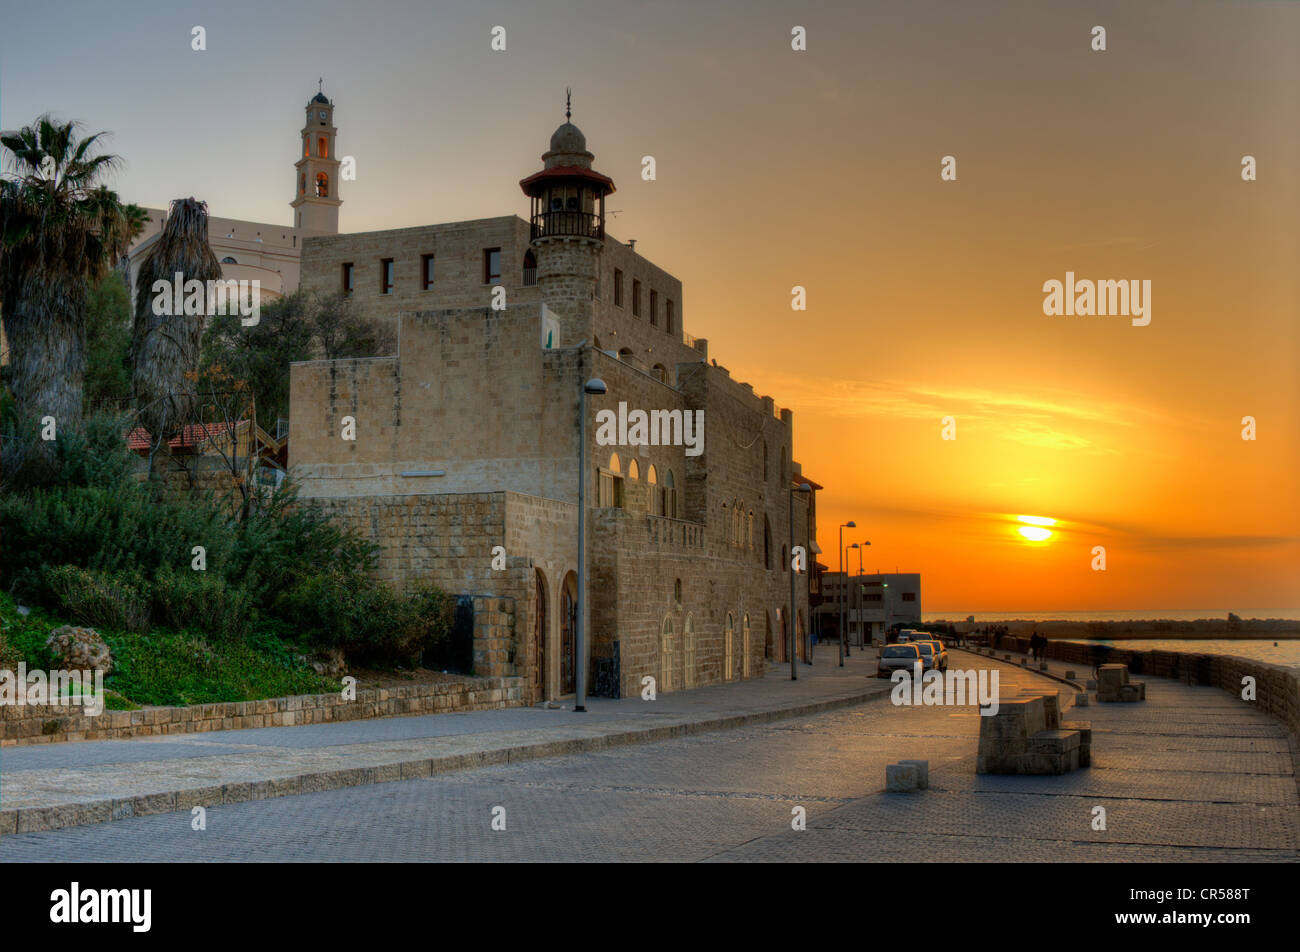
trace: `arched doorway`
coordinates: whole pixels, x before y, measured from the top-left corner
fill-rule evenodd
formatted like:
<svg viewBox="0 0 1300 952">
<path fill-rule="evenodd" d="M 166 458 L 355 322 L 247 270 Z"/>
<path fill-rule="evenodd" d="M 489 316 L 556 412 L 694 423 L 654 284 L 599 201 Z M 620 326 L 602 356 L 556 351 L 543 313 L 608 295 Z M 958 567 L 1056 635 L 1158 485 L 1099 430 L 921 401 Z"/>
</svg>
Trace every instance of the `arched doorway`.
<svg viewBox="0 0 1300 952">
<path fill-rule="evenodd" d="M 665 616 L 661 628 L 661 642 L 659 690 L 665 692 L 671 691 L 675 688 L 673 676 L 674 654 L 674 629 L 671 616 Z"/>
<path fill-rule="evenodd" d="M 548 626 L 547 607 L 546 580 L 540 569 L 535 569 L 535 601 L 532 636 L 532 654 L 533 660 L 532 683 L 534 691 L 534 701 L 546 700 L 546 658 L 545 649 Z"/>
<path fill-rule="evenodd" d="M 796 617 L 796 633 L 799 656 L 800 660 L 806 663 L 810 663 L 807 639 L 804 622 L 803 612 L 800 610 Z"/>
<path fill-rule="evenodd" d="M 734 650 L 733 646 L 734 636 L 734 616 L 728 611 L 726 618 L 726 625 L 724 633 L 724 651 L 723 668 L 725 680 L 732 680 L 734 676 Z"/>
<path fill-rule="evenodd" d="M 764 641 L 765 660 L 774 661 L 776 658 L 770 611 L 765 610 L 764 615 L 765 643 Z"/>
<path fill-rule="evenodd" d="M 746 679 L 750 678 L 750 654 L 751 650 L 750 645 L 751 631 L 750 618 L 747 612 L 743 614 L 742 634 L 742 656 L 743 662 L 742 673 L 742 677 Z"/>
<path fill-rule="evenodd" d="M 694 688 L 697 682 L 696 675 L 696 642 L 693 615 L 687 614 L 684 625 L 683 670 L 684 674 L 683 682 L 686 689 Z"/>
<path fill-rule="evenodd" d="M 785 613 L 783 608 L 778 608 L 777 613 L 779 633 L 779 661 L 784 662 L 789 662 L 789 654 L 788 631 Z"/>
<path fill-rule="evenodd" d="M 560 651 L 560 694 L 568 694 L 576 692 L 577 646 L 576 642 L 577 626 L 577 585 L 575 573 L 571 572 L 565 578 L 561 595 L 560 618 L 561 628 Z"/>
</svg>

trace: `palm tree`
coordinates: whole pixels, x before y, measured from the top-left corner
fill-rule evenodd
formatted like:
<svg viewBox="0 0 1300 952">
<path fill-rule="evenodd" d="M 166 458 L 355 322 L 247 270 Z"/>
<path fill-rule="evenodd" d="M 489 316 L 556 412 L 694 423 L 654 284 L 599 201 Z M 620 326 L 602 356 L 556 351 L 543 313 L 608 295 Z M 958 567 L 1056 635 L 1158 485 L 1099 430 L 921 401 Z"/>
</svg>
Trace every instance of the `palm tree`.
<svg viewBox="0 0 1300 952">
<path fill-rule="evenodd" d="M 205 314 L 173 313 L 181 308 L 156 306 L 160 297 L 153 291 L 154 281 L 164 281 L 170 287 L 179 272 L 182 284 L 195 279 L 205 283 L 221 278 L 221 265 L 208 244 L 208 218 L 205 204 L 191 197 L 174 201 L 160 235 L 144 257 L 138 273 L 132 344 L 133 388 L 141 421 L 159 448 L 182 425 L 189 422 L 197 401 L 196 386 Z M 203 311 L 207 309 L 208 298 L 205 291 Z"/>
<path fill-rule="evenodd" d="M 104 133 L 81 137 L 78 122 L 61 123 L 46 114 L 22 129 L 0 133 L 8 173 L 0 179 L 0 294 L 4 329 L 10 349 L 11 383 L 18 429 L 4 448 L 5 475 L 37 482 L 49 480 L 57 467 L 56 442 L 34 439 L 34 424 L 45 417 L 53 417 L 57 429 L 77 428 L 81 420 L 85 365 L 85 315 L 88 287 L 102 278 L 117 256 L 127 249 L 142 210 L 124 204 L 100 180 L 119 164 L 116 155 L 92 154 Z"/>
</svg>

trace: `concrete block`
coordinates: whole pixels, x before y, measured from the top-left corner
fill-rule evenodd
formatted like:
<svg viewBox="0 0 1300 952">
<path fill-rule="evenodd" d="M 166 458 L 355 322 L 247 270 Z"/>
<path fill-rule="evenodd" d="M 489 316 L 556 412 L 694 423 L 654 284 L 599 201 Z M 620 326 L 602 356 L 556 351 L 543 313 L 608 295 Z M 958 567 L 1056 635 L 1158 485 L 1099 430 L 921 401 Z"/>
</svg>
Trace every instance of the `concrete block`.
<svg viewBox="0 0 1300 952">
<path fill-rule="evenodd" d="M 1065 677 L 1068 680 L 1076 680 L 1076 671 L 1069 669 L 1066 670 Z"/>
<path fill-rule="evenodd" d="M 907 764 L 892 764 L 886 766 L 886 792 L 916 792 L 919 787 L 918 770 L 915 765 Z"/>
<path fill-rule="evenodd" d="M 910 765 L 916 767 L 918 775 L 917 781 L 919 789 L 929 789 L 929 764 L 928 760 L 902 760 L 899 765 Z"/>
</svg>

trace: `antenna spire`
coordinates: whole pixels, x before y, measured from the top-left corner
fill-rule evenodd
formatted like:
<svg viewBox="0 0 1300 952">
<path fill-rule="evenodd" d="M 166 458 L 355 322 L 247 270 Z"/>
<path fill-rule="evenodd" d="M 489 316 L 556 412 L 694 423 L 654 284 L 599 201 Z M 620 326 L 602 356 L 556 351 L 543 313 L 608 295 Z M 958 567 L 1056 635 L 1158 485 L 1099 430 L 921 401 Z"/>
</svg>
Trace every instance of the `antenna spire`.
<svg viewBox="0 0 1300 952">
<path fill-rule="evenodd" d="M 571 116 L 571 88 L 566 88 L 566 122 L 570 120 Z"/>
<path fill-rule="evenodd" d="M 318 80 L 318 93 L 323 93 L 323 77 Z"/>
</svg>

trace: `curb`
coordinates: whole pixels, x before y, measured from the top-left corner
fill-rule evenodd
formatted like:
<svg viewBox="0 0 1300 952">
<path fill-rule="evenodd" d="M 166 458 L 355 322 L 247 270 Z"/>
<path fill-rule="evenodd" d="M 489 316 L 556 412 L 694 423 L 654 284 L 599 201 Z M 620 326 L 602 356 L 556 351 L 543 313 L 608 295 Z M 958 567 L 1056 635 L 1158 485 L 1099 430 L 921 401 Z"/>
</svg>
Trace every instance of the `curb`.
<svg viewBox="0 0 1300 952">
<path fill-rule="evenodd" d="M 117 820 L 262 800 L 395 781 L 424 778 L 460 770 L 582 753 L 766 723 L 851 707 L 889 697 L 889 691 L 873 691 L 800 704 L 795 706 L 713 718 L 680 724 L 619 731 L 598 736 L 539 742 L 489 750 L 397 761 L 383 765 L 337 769 L 268 780 L 248 781 L 81 802 L 0 809 L 0 836 L 106 823 Z"/>
</svg>

